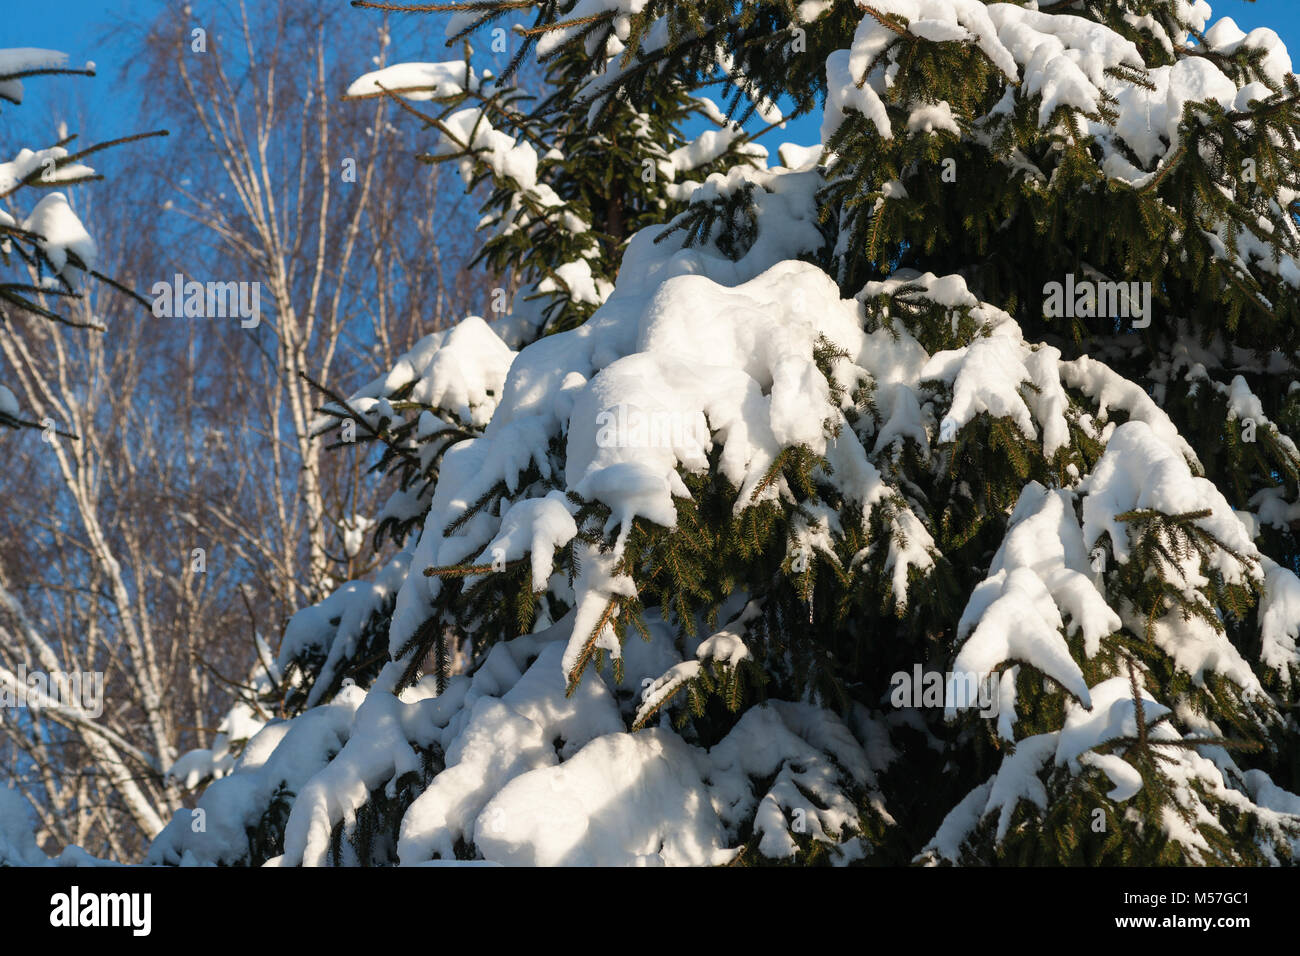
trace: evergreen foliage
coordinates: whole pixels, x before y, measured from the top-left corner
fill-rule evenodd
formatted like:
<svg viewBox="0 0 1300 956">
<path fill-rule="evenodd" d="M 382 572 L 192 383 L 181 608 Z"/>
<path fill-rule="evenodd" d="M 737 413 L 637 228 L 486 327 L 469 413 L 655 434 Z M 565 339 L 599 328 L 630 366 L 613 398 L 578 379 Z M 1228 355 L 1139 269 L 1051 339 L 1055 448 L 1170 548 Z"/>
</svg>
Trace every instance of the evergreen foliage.
<svg viewBox="0 0 1300 956">
<path fill-rule="evenodd" d="M 320 760 L 288 779 L 290 735 L 207 788 L 200 805 L 259 836 L 247 844 L 173 822 L 152 851 L 157 862 L 411 863 L 441 856 L 521 862 L 1148 864 L 1291 862 L 1300 844 L 1296 637 L 1300 637 L 1300 455 L 1294 442 L 1300 290 L 1300 87 L 1272 31 L 1244 34 L 1191 0 L 1087 0 L 1027 5 L 971 1 L 477 0 L 423 8 L 453 13 L 452 42 L 522 15 L 516 64 L 537 57 L 550 90 L 532 109 L 520 91 L 475 77 L 468 52 L 424 121 L 442 135 L 432 159 L 455 162 L 485 198 L 483 265 L 520 283 L 509 317 L 434 333 L 380 381 L 325 406 L 326 424 L 381 441 L 399 486 L 380 524 L 403 549 L 372 583 L 357 583 L 293 619 L 274 688 L 300 749 L 320 737 Z M 821 154 L 789 149 L 769 169 L 743 138 L 699 138 L 693 186 L 677 180 L 694 90 L 722 82 L 733 117 L 824 107 Z M 949 690 L 924 706 L 899 703 L 898 689 L 924 670 L 988 683 L 995 709 Z M 625 408 L 676 413 L 688 432 L 663 442 L 600 432 Z"/>
</svg>

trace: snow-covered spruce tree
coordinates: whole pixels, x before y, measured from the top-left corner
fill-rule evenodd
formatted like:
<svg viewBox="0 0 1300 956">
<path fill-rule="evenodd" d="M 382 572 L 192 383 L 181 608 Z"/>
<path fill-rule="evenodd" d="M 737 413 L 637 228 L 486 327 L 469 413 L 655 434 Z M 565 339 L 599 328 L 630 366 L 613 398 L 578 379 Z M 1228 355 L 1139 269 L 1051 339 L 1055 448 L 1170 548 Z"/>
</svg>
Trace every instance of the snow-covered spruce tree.
<svg viewBox="0 0 1300 956">
<path fill-rule="evenodd" d="M 541 98 L 475 67 L 468 44 L 462 61 L 400 64 L 364 75 L 350 85 L 344 100 L 392 97 L 434 132 L 436 149 L 422 159 L 455 165 L 468 190 L 484 196 L 479 262 L 518 290 L 497 289 L 485 312 L 494 319 L 469 318 L 453 329 L 433 332 L 398 360 L 392 371 L 346 399 L 328 392 L 318 433 L 331 435 L 339 448 L 380 448 L 374 471 L 394 476 L 398 487 L 379 517 L 369 522 L 377 551 L 389 540 L 400 547 L 427 515 L 442 453 L 452 444 L 481 433 L 492 413 L 515 349 L 550 333 L 581 324 L 610 293 L 622 248 L 633 233 L 676 215 L 705 176 L 738 164 L 763 164 L 767 152 L 708 96 L 665 82 L 635 110 L 616 107 L 603 133 L 592 130 L 580 92 L 591 79 L 590 59 L 563 47 L 544 63 L 545 95 Z M 246 684 L 255 692 L 230 711 L 213 748 L 187 754 L 172 770 L 189 788 L 229 771 L 242 745 L 273 714 L 293 714 L 337 692 L 344 679 L 369 684 L 387 658 L 387 620 L 409 557 L 403 552 L 372 582 L 347 584 L 332 600 L 299 614 L 274 664 L 263 657 Z M 448 25 L 448 46 L 457 45 L 497 18 L 477 16 Z M 691 138 L 684 133 L 687 124 L 704 128 Z M 517 65 L 531 47 L 521 42 Z"/>
<path fill-rule="evenodd" d="M 1285 50 L 1271 30 L 1245 34 L 1197 0 L 1083 0 L 1047 5 L 961 0 L 646 0 L 465 3 L 465 21 L 533 9 L 532 54 L 586 64 L 576 95 L 591 130 L 609 130 L 615 110 L 639 111 L 667 83 L 691 90 L 722 76 L 758 104 L 823 102 L 823 149 L 782 149 L 782 166 L 735 165 L 694 187 L 684 212 L 638 231 L 624 249 L 613 290 L 584 322 L 513 351 L 477 318 L 425 343 L 361 396 L 359 431 L 401 386 L 427 397 L 416 424 L 392 449 L 432 486 L 396 495 L 422 510 L 419 535 L 373 580 L 353 583 L 291 622 L 280 661 L 318 655 L 315 669 L 270 668 L 281 699 L 305 702 L 246 742 L 230 773 L 202 794 L 203 830 L 180 813 L 152 848 L 155 862 L 412 863 L 451 857 L 515 863 L 925 862 L 930 863 L 1284 863 L 1300 848 L 1300 732 L 1295 715 L 1300 592 L 1293 524 L 1300 512 L 1296 392 L 1300 92 Z M 919 671 L 951 674 L 939 694 L 902 695 Z M 504 169 L 513 143 L 487 135 L 484 155 Z"/>
<path fill-rule="evenodd" d="M 588 56 L 563 47 L 545 62 L 546 92 L 540 97 L 475 69 L 468 43 L 462 61 L 400 64 L 364 75 L 349 86 L 346 100 L 390 95 L 434 132 L 435 150 L 421 156 L 431 163 L 454 163 L 467 189 L 484 196 L 477 260 L 503 281 L 484 310 L 489 320 L 473 319 L 427 336 L 400 358 L 390 374 L 324 407 L 320 430 L 342 445 L 381 446 L 376 470 L 395 475 L 400 492 L 374 523 L 376 549 L 388 539 L 399 544 L 427 515 L 441 453 L 454 442 L 479 433 L 489 420 L 514 351 L 543 336 L 581 325 L 608 296 L 628 237 L 679 212 L 696 185 L 710 174 L 740 163 L 762 163 L 767 153 L 710 99 L 676 83 L 660 83 L 635 109 L 620 104 L 598 128 L 592 128 L 581 94 L 592 75 Z M 498 19 L 490 12 L 448 24 L 448 45 L 456 44 Z M 476 348 L 476 358 L 457 372 L 453 350 L 442 350 L 454 339 L 458 348 Z M 686 138 L 682 127 L 694 118 L 707 128 L 694 138 Z M 519 39 L 515 65 L 528 53 L 530 45 Z"/>
</svg>

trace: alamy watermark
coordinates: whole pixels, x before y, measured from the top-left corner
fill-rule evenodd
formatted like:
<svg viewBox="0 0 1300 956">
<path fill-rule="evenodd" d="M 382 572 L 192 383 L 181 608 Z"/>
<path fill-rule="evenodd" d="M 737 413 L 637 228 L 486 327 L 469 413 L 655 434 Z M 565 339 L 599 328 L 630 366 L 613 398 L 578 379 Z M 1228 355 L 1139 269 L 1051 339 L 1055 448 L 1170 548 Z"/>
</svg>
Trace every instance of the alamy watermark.
<svg viewBox="0 0 1300 956">
<path fill-rule="evenodd" d="M 1152 288 L 1150 282 L 1124 282 L 1077 280 L 1073 274 L 1067 274 L 1064 283 L 1050 282 L 1043 286 L 1043 315 L 1048 318 L 1106 318 L 1131 320 L 1132 328 L 1141 329 L 1150 327 L 1152 319 Z"/>
<path fill-rule="evenodd" d="M 897 671 L 891 677 L 890 703 L 897 708 L 921 708 L 968 709 L 978 707 L 980 717 L 994 717 L 999 714 L 1000 700 L 997 684 L 998 674 L 978 674 L 974 672 L 953 672 L 927 671 L 918 662 L 911 672 Z"/>
<path fill-rule="evenodd" d="M 147 892 L 83 892 L 78 885 L 72 885 L 67 893 L 55 893 L 50 899 L 51 910 L 49 920 L 51 926 L 57 928 L 128 928 L 135 937 L 149 936 L 151 932 L 152 896 Z"/>
<path fill-rule="evenodd" d="M 710 443 L 711 437 L 704 417 L 698 413 L 684 413 L 668 411 L 644 411 L 634 406 L 619 404 L 596 415 L 597 428 L 596 443 L 599 448 L 682 448 L 694 446 L 705 447 Z"/>
<path fill-rule="evenodd" d="M 18 665 L 15 671 L 16 685 L 0 681 L 0 708 L 28 708 L 36 710 L 53 704 L 81 711 L 91 718 L 102 716 L 104 701 L 104 674 L 100 672 L 54 672 L 28 671 L 25 665 Z"/>
<path fill-rule="evenodd" d="M 150 290 L 153 296 L 152 311 L 156 318 L 239 318 L 241 327 L 247 329 L 256 328 L 260 323 L 260 282 L 254 281 L 200 282 L 196 280 L 186 280 L 184 274 L 176 273 L 171 281 L 157 281 Z"/>
</svg>

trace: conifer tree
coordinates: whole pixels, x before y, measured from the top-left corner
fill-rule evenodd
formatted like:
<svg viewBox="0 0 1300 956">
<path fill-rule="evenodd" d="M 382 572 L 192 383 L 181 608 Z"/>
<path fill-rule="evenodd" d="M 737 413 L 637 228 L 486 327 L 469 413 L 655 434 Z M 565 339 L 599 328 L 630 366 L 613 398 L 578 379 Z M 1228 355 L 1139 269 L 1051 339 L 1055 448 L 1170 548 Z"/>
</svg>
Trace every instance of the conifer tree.
<svg viewBox="0 0 1300 956">
<path fill-rule="evenodd" d="M 200 797 L 209 828 L 196 835 L 184 813 L 157 840 L 151 860 L 300 864 L 408 864 L 449 857 L 517 863 L 1280 863 L 1300 850 L 1300 732 L 1295 715 L 1300 607 L 1295 383 L 1300 285 L 1300 87 L 1274 31 L 1244 33 L 1201 0 L 1066 0 L 1048 5 L 957 0 L 644 0 L 480 0 L 454 5 L 453 35 L 530 13 L 519 56 L 537 56 L 557 94 L 529 115 L 462 63 L 405 66 L 350 90 L 439 100 L 437 157 L 460 162 L 470 183 L 491 181 L 484 263 L 520 273 L 528 323 L 517 340 L 474 317 L 421 343 L 384 379 L 323 411 L 379 441 L 403 480 L 386 519 L 405 547 L 373 580 L 353 583 L 294 618 L 266 683 L 292 719 L 246 741 L 244 755 Z M 713 153 L 703 137 L 684 155 L 661 143 L 685 96 L 719 79 L 740 92 L 732 113 L 823 107 L 822 150 L 782 149 L 779 166 L 732 155 L 694 187 L 638 187 L 636 159 Z M 586 141 L 603 133 L 621 154 L 625 231 L 614 229 Z"/>
</svg>

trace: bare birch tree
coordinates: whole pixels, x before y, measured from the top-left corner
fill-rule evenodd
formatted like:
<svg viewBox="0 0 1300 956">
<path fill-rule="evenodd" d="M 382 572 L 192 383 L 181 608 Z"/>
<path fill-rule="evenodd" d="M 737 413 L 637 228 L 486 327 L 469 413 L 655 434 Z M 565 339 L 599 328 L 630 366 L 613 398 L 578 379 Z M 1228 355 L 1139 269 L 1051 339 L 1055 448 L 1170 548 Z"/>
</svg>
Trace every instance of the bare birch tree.
<svg viewBox="0 0 1300 956">
<path fill-rule="evenodd" d="M 0 485 L 12 506 L 0 515 L 0 693 L 31 672 L 104 675 L 102 710 L 54 697 L 15 711 L 0 710 L 0 778 L 16 784 L 37 810 L 46 849 L 75 845 L 118 859 L 131 859 L 186 800 L 185 781 L 167 773 L 185 751 L 213 746 L 217 721 L 253 674 L 268 674 L 273 646 L 289 615 L 341 580 L 361 575 L 375 558 L 345 541 L 377 506 L 375 483 L 359 480 L 369 464 L 362 454 L 326 454 L 310 431 L 322 391 L 373 377 L 418 338 L 487 301 L 487 290 L 469 284 L 464 264 L 472 251 L 472 205 L 392 142 L 391 103 L 343 104 L 338 77 L 358 73 L 346 30 L 327 30 L 329 15 L 279 0 L 209 24 L 204 52 L 196 52 L 189 20 L 161 19 L 142 40 L 149 103 L 174 131 L 143 167 L 114 171 L 114 193 L 96 200 L 93 219 L 106 271 L 145 296 L 177 274 L 199 281 L 259 283 L 261 311 L 253 329 L 232 319 L 159 317 L 121 293 L 104 288 L 74 303 L 75 320 L 109 329 L 71 339 L 16 311 L 0 321 L 0 362 L 25 410 L 55 427 L 8 440 Z"/>
</svg>

